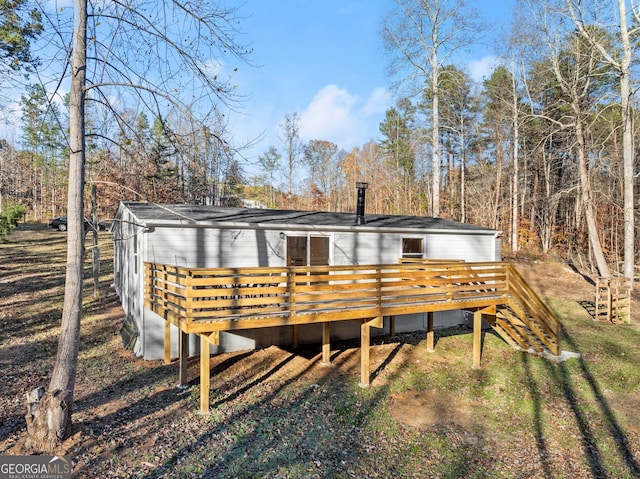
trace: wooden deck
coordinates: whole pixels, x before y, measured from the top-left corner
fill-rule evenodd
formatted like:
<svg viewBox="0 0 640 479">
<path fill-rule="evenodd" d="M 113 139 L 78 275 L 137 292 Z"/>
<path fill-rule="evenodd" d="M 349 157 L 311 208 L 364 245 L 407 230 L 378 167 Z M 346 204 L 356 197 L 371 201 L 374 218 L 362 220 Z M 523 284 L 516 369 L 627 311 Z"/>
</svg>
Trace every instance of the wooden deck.
<svg viewBox="0 0 640 479">
<path fill-rule="evenodd" d="M 319 323 L 323 325 L 322 341 L 323 361 L 329 362 L 330 323 L 341 321 L 358 321 L 361 326 L 361 384 L 369 385 L 369 344 L 371 327 L 382 327 L 384 317 L 399 318 L 410 313 L 428 313 L 427 348 L 433 349 L 433 311 L 466 310 L 474 312 L 473 366 L 480 367 L 481 322 L 484 317 L 504 339 L 515 347 L 540 351 L 545 349 L 559 355 L 559 322 L 510 264 L 502 262 L 468 263 L 461 261 L 419 261 L 399 264 L 339 266 L 244 268 L 185 268 L 150 263 L 146 264 L 145 306 L 165 319 L 165 362 L 170 360 L 170 323 L 180 329 L 180 383 L 186 383 L 187 334 L 195 333 L 201 337 L 201 351 L 208 350 L 209 344 L 218 344 L 219 332 L 226 331 Z M 201 410 L 206 411 L 209 406 L 209 356 L 201 355 Z"/>
</svg>

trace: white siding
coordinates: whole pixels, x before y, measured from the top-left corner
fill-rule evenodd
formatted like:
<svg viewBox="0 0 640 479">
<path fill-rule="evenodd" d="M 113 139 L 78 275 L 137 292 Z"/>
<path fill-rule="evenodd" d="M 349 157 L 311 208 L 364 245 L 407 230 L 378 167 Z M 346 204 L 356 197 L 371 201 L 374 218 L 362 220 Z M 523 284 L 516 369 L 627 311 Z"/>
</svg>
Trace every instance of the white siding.
<svg viewBox="0 0 640 479">
<path fill-rule="evenodd" d="M 144 276 L 143 253 L 145 249 L 145 240 L 143 232 L 144 228 L 136 224 L 136 218 L 131 215 L 129 211 L 121 211 L 120 220 L 114 224 L 114 286 L 119 297 L 126 317 L 133 321 L 139 333 L 138 341 L 134 347 L 134 352 L 144 357 L 145 347 L 148 342 L 147 335 L 153 335 L 156 329 L 147 327 L 145 322 L 146 318 L 144 306 Z"/>
<path fill-rule="evenodd" d="M 397 263 L 399 256 L 398 252 L 401 244 L 401 236 L 394 233 L 358 232 L 340 232 L 335 234 L 334 241 L 334 264 L 339 265 L 372 264 Z"/>
<path fill-rule="evenodd" d="M 218 267 L 235 266 L 239 267 L 262 266 L 280 266 L 285 264 L 285 241 L 279 237 L 279 231 L 238 229 L 190 228 L 172 228 L 162 227 L 146 234 L 148 246 L 145 256 L 146 261 L 178 266 L 197 267 Z"/>
<path fill-rule="evenodd" d="M 171 228 L 163 227 L 144 234 L 147 244 L 144 261 L 191 267 L 220 267 L 283 266 L 286 260 L 286 241 L 280 237 L 281 230 L 220 229 L 208 228 Z M 496 255 L 498 242 L 493 235 L 449 233 L 427 233 L 422 235 L 413 233 L 357 232 L 336 232 L 327 234 L 332 238 L 331 249 L 332 265 L 396 263 L 402 255 L 402 237 L 422 237 L 425 243 L 425 257 L 439 259 L 464 259 L 468 261 L 489 261 L 500 260 Z M 287 230 L 285 235 L 302 235 L 317 234 L 306 231 Z"/>
<path fill-rule="evenodd" d="M 467 234 L 452 233 L 442 234 L 426 234 L 426 257 L 440 259 L 463 259 L 469 262 L 496 261 L 495 252 L 494 237 L 489 235 Z"/>
<path fill-rule="evenodd" d="M 471 234 L 462 234 L 457 232 L 445 233 L 427 233 L 422 235 L 413 233 L 347 233 L 336 233 L 335 238 L 335 245 L 334 264 L 379 264 L 396 263 L 402 255 L 402 237 L 424 238 L 425 248 L 425 258 L 438 259 L 463 259 L 470 262 L 497 260 L 496 255 L 495 238 L 489 235 Z"/>
</svg>

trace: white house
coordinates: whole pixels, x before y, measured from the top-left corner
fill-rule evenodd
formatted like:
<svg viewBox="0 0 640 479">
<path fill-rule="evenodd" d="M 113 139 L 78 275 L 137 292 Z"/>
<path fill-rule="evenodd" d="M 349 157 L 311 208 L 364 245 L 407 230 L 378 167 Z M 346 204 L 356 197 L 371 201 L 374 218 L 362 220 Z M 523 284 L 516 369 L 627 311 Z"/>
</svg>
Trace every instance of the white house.
<svg viewBox="0 0 640 479">
<path fill-rule="evenodd" d="M 397 263 L 400 258 L 460 259 L 468 261 L 501 261 L 501 233 L 495 230 L 448 220 L 429 217 L 257 209 L 190 205 L 161 205 L 149 203 L 125 202 L 120 204 L 112 229 L 115 243 L 114 262 L 115 286 L 128 320 L 135 328 L 137 335 L 134 351 L 146 359 L 163 358 L 164 319 L 144 307 L 144 262 L 150 262 L 190 267 L 228 267 L 320 265 L 352 265 Z M 287 327 L 222 333 L 216 352 L 253 348 L 291 342 L 291 333 Z M 435 313 L 436 327 L 466 321 L 465 312 Z M 357 337 L 360 330 L 347 323 L 331 331 L 338 338 Z M 302 326 L 300 341 L 318 341 L 317 325 Z M 422 329 L 424 325 L 422 314 L 401 323 L 404 329 Z M 177 339 L 174 333 L 175 344 L 172 348 L 177 352 Z"/>
</svg>

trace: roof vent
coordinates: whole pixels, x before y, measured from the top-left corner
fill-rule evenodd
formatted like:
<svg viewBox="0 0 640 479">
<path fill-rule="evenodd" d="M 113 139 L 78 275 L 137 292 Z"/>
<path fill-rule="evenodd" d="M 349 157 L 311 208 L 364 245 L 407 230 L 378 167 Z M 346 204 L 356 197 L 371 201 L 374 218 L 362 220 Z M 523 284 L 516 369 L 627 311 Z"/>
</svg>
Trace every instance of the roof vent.
<svg viewBox="0 0 640 479">
<path fill-rule="evenodd" d="M 366 223 L 365 216 L 365 194 L 368 187 L 368 183 L 364 182 L 356 182 L 357 194 L 357 203 L 356 220 L 356 224 L 361 225 Z"/>
</svg>

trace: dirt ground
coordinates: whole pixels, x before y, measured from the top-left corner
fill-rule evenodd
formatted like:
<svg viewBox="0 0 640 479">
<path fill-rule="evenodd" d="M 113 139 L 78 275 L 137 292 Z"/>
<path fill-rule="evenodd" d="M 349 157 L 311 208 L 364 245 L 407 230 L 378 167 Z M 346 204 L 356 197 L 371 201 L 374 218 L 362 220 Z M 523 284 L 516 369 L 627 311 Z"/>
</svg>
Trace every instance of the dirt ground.
<svg viewBox="0 0 640 479">
<path fill-rule="evenodd" d="M 172 417 L 183 416 L 193 423 L 206 426 L 208 419 L 197 414 L 197 399 L 191 392 L 197 389 L 198 362 L 190 364 L 191 388 L 183 391 L 176 388 L 177 366 L 139 360 L 122 348 L 119 330 L 124 316 L 107 277 L 101 283 L 102 297 L 87 302 L 84 309 L 92 316 L 83 334 L 75 398 L 77 406 L 73 436 L 65 442 L 60 452 L 74 456 L 76 477 L 95 477 L 96 463 L 108 461 L 118 451 L 134 449 L 140 456 L 138 467 L 153 469 L 168 453 L 157 450 L 160 436 L 180 435 Z M 24 392 L 45 383 L 54 361 L 64 279 L 64 234 L 47 230 L 45 225 L 22 225 L 0 249 L 0 330 L 2 334 L 0 392 L 0 454 L 21 454 L 21 439 L 24 434 Z M 320 364 L 316 347 L 293 352 L 276 346 L 257 351 L 223 354 L 212 358 L 212 373 L 219 391 L 231 391 L 222 399 L 212 401 L 212 408 L 219 415 L 231 414 L 228 404 L 248 393 L 259 396 L 271 388 L 280 388 L 303 380 L 324 390 L 326 383 L 345 381 L 358 376 L 360 364 L 358 344 L 337 344 L 330 366 Z M 395 420 L 409 427 L 458 426 L 465 430 L 473 430 L 475 402 L 454 393 L 430 392 L 417 395 L 410 390 L 392 394 L 390 411 Z M 542 297 L 566 298 L 585 302 L 594 301 L 593 279 L 569 265 L 532 258 L 514 258 L 516 268 Z M 372 340 L 371 358 L 376 384 L 383 385 L 394 377 L 402 365 L 424 361 L 449 361 L 447 354 L 427 358 L 427 353 L 414 347 L 422 338 L 405 336 L 401 342 L 378 338 Z M 631 427 L 640 433 L 640 423 L 634 419 L 639 404 L 631 401 L 626 407 L 621 399 L 621 411 L 628 414 Z M 633 328 L 640 322 L 640 299 L 637 288 L 633 298 L 632 315 Z M 471 432 L 460 439 L 464 445 L 477 446 L 480 439 Z M 113 466 L 109 475 L 113 477 L 134 477 L 125 469 L 119 470 Z M 108 387 L 95 379 L 108 377 Z M 185 438 L 194 432 L 184 429 Z M 138 471 L 140 477 L 160 477 L 142 474 Z M 184 473 L 182 477 L 200 477 Z"/>
</svg>

